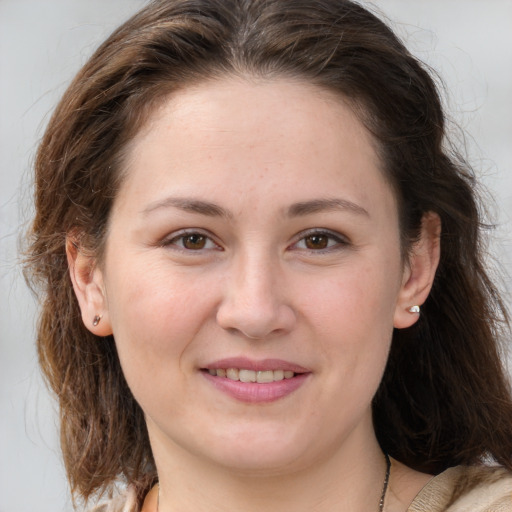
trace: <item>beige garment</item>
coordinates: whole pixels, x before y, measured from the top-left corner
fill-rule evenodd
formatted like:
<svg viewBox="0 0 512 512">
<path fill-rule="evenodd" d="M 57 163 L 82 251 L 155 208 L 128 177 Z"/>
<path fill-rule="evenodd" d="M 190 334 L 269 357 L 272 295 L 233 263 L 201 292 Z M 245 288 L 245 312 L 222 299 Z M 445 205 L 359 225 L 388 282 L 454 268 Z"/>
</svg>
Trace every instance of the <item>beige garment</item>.
<svg viewBox="0 0 512 512">
<path fill-rule="evenodd" d="M 449 469 L 431 479 L 416 497 L 406 512 L 512 512 L 512 472 L 502 468 L 481 466 L 458 466 Z"/>
<path fill-rule="evenodd" d="M 458 466 L 449 469 L 431 479 L 416 497 L 406 512 L 512 512 L 512 472 L 502 468 L 479 466 L 468 467 L 464 466 Z M 135 505 L 135 496 L 130 487 L 124 494 L 94 508 L 89 512 L 139 512 Z"/>
<path fill-rule="evenodd" d="M 136 506 L 136 496 L 133 488 L 129 487 L 126 490 L 126 491 L 112 499 L 101 503 L 88 511 L 90 512 L 139 512 Z"/>
</svg>

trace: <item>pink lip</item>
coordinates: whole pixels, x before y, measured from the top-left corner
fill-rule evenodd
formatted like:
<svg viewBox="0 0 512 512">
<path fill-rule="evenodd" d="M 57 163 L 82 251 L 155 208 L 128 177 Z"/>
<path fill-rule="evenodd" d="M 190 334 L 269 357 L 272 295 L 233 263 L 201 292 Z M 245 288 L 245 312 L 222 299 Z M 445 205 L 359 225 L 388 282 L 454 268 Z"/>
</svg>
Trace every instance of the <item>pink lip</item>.
<svg viewBox="0 0 512 512">
<path fill-rule="evenodd" d="M 311 373 L 304 373 L 298 374 L 292 378 L 263 384 L 257 383 L 246 383 L 232 380 L 226 377 L 211 376 L 208 372 L 204 371 L 200 373 L 219 390 L 232 397 L 240 401 L 248 403 L 258 403 L 273 402 L 290 394 L 301 386 L 306 380 Z"/>
<path fill-rule="evenodd" d="M 237 400 L 247 403 L 266 403 L 276 401 L 289 395 L 303 385 L 311 374 L 311 371 L 293 363 L 277 359 L 267 359 L 258 361 L 250 360 L 246 358 L 228 358 L 209 363 L 201 373 L 204 377 L 220 391 Z M 297 374 L 292 378 L 268 383 L 246 383 L 232 380 L 226 377 L 219 377 L 210 375 L 205 369 L 227 369 L 232 368 L 245 369 L 257 371 L 264 371 L 281 369 L 287 371 L 292 371 Z"/>
</svg>

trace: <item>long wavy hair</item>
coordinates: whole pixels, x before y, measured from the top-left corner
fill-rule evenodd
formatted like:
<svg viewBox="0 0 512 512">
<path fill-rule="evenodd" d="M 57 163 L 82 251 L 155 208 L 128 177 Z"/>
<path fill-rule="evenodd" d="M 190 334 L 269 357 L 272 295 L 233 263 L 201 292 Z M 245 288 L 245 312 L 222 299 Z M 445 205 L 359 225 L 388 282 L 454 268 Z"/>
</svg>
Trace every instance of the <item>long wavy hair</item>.
<svg viewBox="0 0 512 512">
<path fill-rule="evenodd" d="M 224 76 L 293 77 L 335 92 L 350 104 L 373 137 L 385 174 L 398 198 L 403 253 L 417 239 L 424 212 L 436 212 L 442 220 L 441 259 L 431 294 L 423 307 L 421 318 L 413 328 L 395 331 L 386 372 L 373 402 L 374 426 L 383 450 L 414 469 L 435 473 L 457 464 L 475 464 L 490 457 L 512 469 L 512 406 L 509 386 L 500 361 L 499 338 L 509 331 L 506 309 L 485 268 L 481 213 L 475 194 L 475 179 L 469 166 L 451 150 L 446 140 L 445 118 L 436 86 L 429 72 L 408 51 L 387 25 L 357 3 L 345 0 L 155 0 L 119 28 L 97 50 L 70 85 L 56 109 L 39 146 L 35 164 L 35 216 L 28 240 L 26 275 L 42 301 L 37 340 L 41 368 L 59 403 L 63 454 L 72 492 L 85 500 L 108 489 L 121 478 L 135 486 L 141 498 L 157 476 L 142 411 L 125 383 L 112 336 L 100 340 L 85 328 L 68 273 L 65 245 L 67 233 L 79 234 L 79 245 L 101 261 L 111 206 L 122 181 L 124 155 L 127 145 L 157 106 L 173 92 L 195 83 Z"/>
</svg>

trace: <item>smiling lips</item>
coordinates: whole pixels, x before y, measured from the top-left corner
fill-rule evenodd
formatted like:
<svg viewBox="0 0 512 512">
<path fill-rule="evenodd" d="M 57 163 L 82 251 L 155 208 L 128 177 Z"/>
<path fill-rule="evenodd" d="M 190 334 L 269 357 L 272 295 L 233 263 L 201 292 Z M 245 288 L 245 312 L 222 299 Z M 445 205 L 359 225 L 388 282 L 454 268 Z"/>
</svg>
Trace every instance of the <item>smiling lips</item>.
<svg viewBox="0 0 512 512">
<path fill-rule="evenodd" d="M 233 358 L 216 362 L 202 369 L 202 373 L 217 389 L 239 401 L 250 403 L 272 402 L 290 394 L 301 386 L 311 374 L 309 370 L 294 364 L 279 360 L 254 361 L 243 358 Z"/>
</svg>

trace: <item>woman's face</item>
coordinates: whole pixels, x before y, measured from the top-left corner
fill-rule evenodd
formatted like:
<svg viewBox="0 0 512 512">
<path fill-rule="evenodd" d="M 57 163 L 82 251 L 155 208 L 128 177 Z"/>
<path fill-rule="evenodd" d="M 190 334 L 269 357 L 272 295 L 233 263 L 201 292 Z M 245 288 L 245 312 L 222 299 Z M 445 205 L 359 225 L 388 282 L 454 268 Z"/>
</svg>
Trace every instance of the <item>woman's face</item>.
<svg viewBox="0 0 512 512">
<path fill-rule="evenodd" d="M 105 298 L 101 328 L 113 332 L 126 380 L 145 414 L 155 455 L 178 452 L 209 462 L 245 471 L 298 469 L 344 449 L 359 448 L 372 441 L 371 402 L 385 368 L 393 328 L 404 315 L 408 270 L 401 261 L 397 209 L 393 192 L 383 176 L 370 136 L 346 104 L 322 89 L 291 81 L 256 82 L 228 79 L 208 83 L 179 92 L 159 109 L 129 148 L 125 180 L 113 207 L 104 263 L 93 276 Z"/>
</svg>

